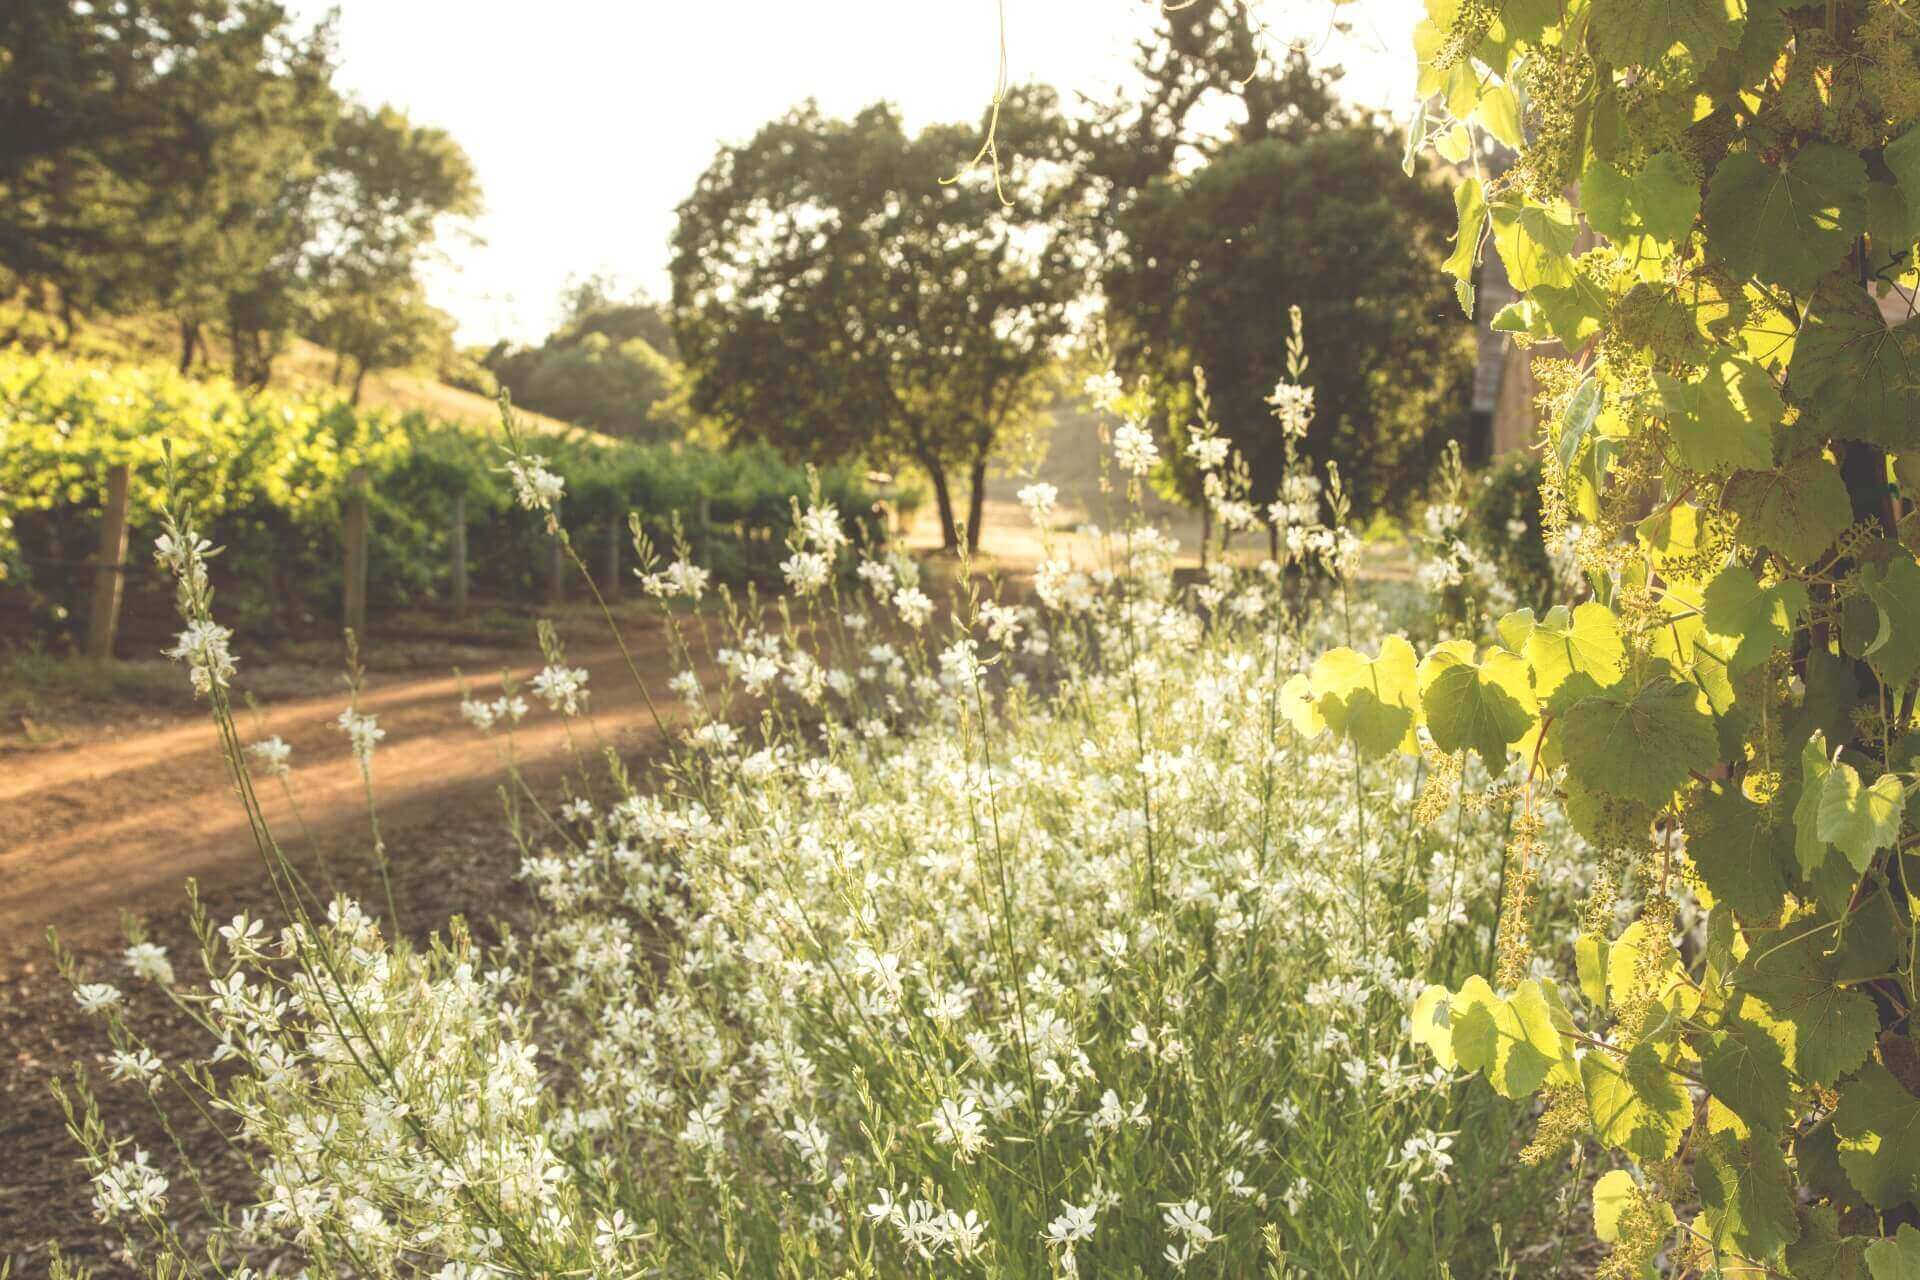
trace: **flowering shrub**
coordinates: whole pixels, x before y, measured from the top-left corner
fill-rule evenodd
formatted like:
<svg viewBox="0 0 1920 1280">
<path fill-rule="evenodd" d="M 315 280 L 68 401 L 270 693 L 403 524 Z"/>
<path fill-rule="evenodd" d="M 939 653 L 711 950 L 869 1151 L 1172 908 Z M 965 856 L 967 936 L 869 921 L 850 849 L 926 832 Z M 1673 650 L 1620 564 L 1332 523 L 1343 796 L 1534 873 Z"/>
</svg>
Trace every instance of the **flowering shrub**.
<svg viewBox="0 0 1920 1280">
<path fill-rule="evenodd" d="M 81 984 L 75 996 L 109 1021 L 116 1072 L 196 1096 L 254 1157 L 258 1200 L 189 1241 L 173 1214 L 195 1171 L 117 1142 L 91 1108 L 74 1111 L 103 1220 L 123 1231 L 154 1274 L 295 1265 L 325 1275 L 1344 1275 L 1500 1273 L 1500 1226 L 1525 1227 L 1550 1259 L 1552 1171 L 1502 1172 L 1522 1116 L 1515 1105 L 1415 1054 L 1405 1010 L 1426 983 L 1454 983 L 1488 961 L 1504 859 L 1500 784 L 1431 749 L 1364 761 L 1282 697 L 1315 652 L 1387 629 L 1387 611 L 1346 587 L 1356 549 L 1334 481 L 1327 510 L 1304 485 L 1275 507 L 1303 536 L 1278 538 L 1289 560 L 1316 557 L 1342 588 L 1307 594 L 1277 564 L 1219 565 L 1189 594 L 1174 589 L 1169 538 L 1134 521 L 1104 537 L 1104 564 L 1046 560 L 1025 600 L 924 583 L 910 560 L 855 556 L 835 509 L 817 496 L 798 514 L 777 608 L 727 612 L 714 680 L 687 668 L 672 684 L 690 714 L 654 784 L 584 773 L 563 809 L 524 811 L 513 832 L 540 915 L 531 932 L 483 950 L 459 923 L 420 947 L 352 901 L 318 902 L 264 834 L 263 853 L 290 915 L 275 931 L 245 916 L 203 931 L 204 986 L 177 985 L 164 953 L 128 952 L 129 967 L 188 1008 L 219 1046 L 206 1064 L 136 1041 L 111 985 Z M 211 704 L 243 797 L 285 757 L 272 742 L 241 746 L 226 696 L 233 662 L 207 611 L 203 542 L 172 524 L 165 547 L 190 633 L 179 650 Z M 480 733 L 507 736 L 525 714 L 590 717 L 584 673 L 568 667 L 548 630 L 536 712 L 515 694 L 462 708 Z M 1534 917 L 1564 939 L 1581 878 L 1574 839 L 1536 828 Z M 637 534 L 641 581 L 667 604 L 707 588 L 681 546 L 668 564 Z M 565 491 L 515 455 L 519 502 L 555 522 Z M 1135 497 L 1154 448 L 1138 422 L 1113 436 Z M 343 718 L 372 788 L 378 725 L 351 709 Z M 1055 492 L 1036 484 L 1021 493 L 1045 537 Z"/>
</svg>

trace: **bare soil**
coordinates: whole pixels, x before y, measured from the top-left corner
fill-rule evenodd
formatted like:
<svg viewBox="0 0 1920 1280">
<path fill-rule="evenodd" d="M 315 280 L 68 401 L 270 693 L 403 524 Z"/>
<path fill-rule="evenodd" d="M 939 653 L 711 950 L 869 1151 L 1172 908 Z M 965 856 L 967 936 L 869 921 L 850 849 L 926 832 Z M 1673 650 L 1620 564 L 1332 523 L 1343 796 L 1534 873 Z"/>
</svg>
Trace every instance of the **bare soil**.
<svg viewBox="0 0 1920 1280">
<path fill-rule="evenodd" d="M 129 994 L 129 1023 L 161 1053 L 194 1052 L 200 1033 L 158 994 L 129 981 L 120 959 L 127 918 L 167 950 L 183 980 L 198 966 L 184 885 L 192 877 L 213 920 L 245 909 L 272 922 L 278 918 L 247 819 L 232 789 L 203 706 L 41 698 L 33 731 L 0 739 L 0 1274 L 44 1275 L 52 1244 L 104 1275 L 127 1274 L 108 1232 L 91 1218 L 89 1187 L 50 1084 L 86 1068 L 114 1128 L 177 1169 L 172 1140 L 137 1088 L 105 1080 L 99 1065 L 109 1048 L 100 1022 L 81 1013 L 54 964 L 46 933 L 54 928 L 86 980 L 113 981 Z M 373 643 L 359 705 L 387 731 L 374 757 L 374 795 L 403 925 L 419 935 L 465 915 L 481 939 L 529 910 L 497 793 L 507 776 L 502 758 L 460 714 L 460 665 L 475 696 L 495 696 L 506 667 L 523 686 L 542 663 L 534 637 L 522 630 Z M 257 789 L 275 836 L 312 883 L 329 882 L 372 903 L 384 901 L 373 862 L 365 787 L 336 720 L 347 698 L 336 667 L 281 658 L 254 665 L 248 676 L 261 705 L 240 719 L 246 741 L 278 735 L 294 748 L 286 788 L 260 778 Z M 630 761 L 656 752 L 662 734 L 603 625 L 596 646 L 570 644 L 567 661 L 590 671 L 590 718 L 571 724 L 537 705 L 513 735 L 514 760 L 537 794 L 552 803 L 579 759 L 613 748 Z M 211 1187 L 244 1203 L 250 1194 L 248 1174 L 220 1134 L 178 1098 L 157 1100 Z M 676 715 L 674 699 L 661 697 L 673 670 L 663 626 L 652 618 L 622 618 L 622 637 L 669 726 Z M 172 1207 L 190 1238 L 205 1215 L 187 1179 L 176 1177 Z"/>
</svg>

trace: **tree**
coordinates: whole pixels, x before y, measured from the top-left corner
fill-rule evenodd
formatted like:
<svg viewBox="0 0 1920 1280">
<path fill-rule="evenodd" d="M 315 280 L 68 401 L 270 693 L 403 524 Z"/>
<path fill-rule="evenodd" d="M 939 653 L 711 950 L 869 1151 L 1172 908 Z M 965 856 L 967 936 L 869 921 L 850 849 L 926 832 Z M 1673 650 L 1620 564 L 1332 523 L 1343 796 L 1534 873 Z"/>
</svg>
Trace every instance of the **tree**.
<svg viewBox="0 0 1920 1280">
<path fill-rule="evenodd" d="M 1282 442 L 1264 402 L 1286 362 L 1286 307 L 1301 307 L 1316 350 L 1368 353 L 1368 358 L 1315 361 L 1309 379 L 1319 408 L 1304 453 L 1320 461 L 1336 460 L 1352 484 L 1361 513 L 1419 488 L 1445 440 L 1463 429 L 1472 337 L 1438 271 L 1453 222 L 1452 200 L 1425 172 L 1407 178 L 1395 140 L 1369 125 L 1351 123 L 1292 139 L 1272 137 L 1231 147 L 1191 176 L 1157 181 L 1142 192 L 1118 223 L 1123 246 L 1105 275 L 1111 340 L 1122 368 L 1148 374 L 1172 416 L 1166 427 L 1178 446 L 1183 417 L 1193 411 L 1192 369 L 1204 368 L 1217 420 L 1251 467 L 1255 498 L 1275 495 L 1282 473 Z M 1175 492 L 1191 504 L 1201 502 L 1198 474 L 1179 447 L 1167 455 Z"/>
<path fill-rule="evenodd" d="M 359 404 L 367 375 L 374 370 L 401 368 L 425 363 L 452 349 L 453 318 L 429 304 L 418 282 L 408 275 L 397 280 L 386 293 L 363 290 L 326 295 L 318 301 L 314 329 L 335 353 L 334 381 L 337 386 L 349 360 L 354 369 L 349 402 Z"/>
<path fill-rule="evenodd" d="M 926 471 L 933 488 L 947 548 L 959 548 L 961 523 L 951 474 L 962 470 L 971 484 L 965 537 L 977 549 L 988 463 L 1005 436 L 1030 421 L 1042 401 L 1086 277 L 1084 256 L 1064 217 L 1079 201 L 1082 180 L 1069 164 L 1068 131 L 1050 92 L 1029 88 L 1010 95 L 998 115 L 1003 163 L 998 189 L 985 172 L 943 182 L 978 143 L 979 126 L 936 126 L 910 137 L 892 107 L 872 106 L 848 121 L 829 120 L 812 103 L 765 127 L 746 145 L 724 149 L 680 208 L 672 267 L 676 336 L 690 372 L 694 411 L 716 416 L 736 438 L 756 438 L 823 461 L 861 454 L 882 465 L 908 461 Z"/>
<path fill-rule="evenodd" d="M 675 348 L 665 312 L 643 294 L 620 295 L 609 278 L 597 275 L 571 281 L 562 295 L 562 324 L 537 347 L 518 347 L 502 342 L 487 354 L 483 363 L 520 406 L 611 434 L 632 438 L 649 438 L 680 434 L 682 424 L 669 404 L 677 400 L 682 374 L 671 354 Z"/>
<path fill-rule="evenodd" d="M 203 329 L 226 327 L 237 380 L 254 387 L 267 382 L 274 357 L 316 297 L 400 297 L 443 215 L 472 213 L 478 206 L 472 168 L 456 144 L 437 130 L 415 128 L 392 109 L 369 110 L 347 100 L 332 85 L 336 62 L 331 18 L 304 30 L 276 0 L 125 0 L 108 6 L 29 1 L 0 9 L 0 280 L 72 318 L 92 309 L 170 313 L 179 323 L 183 371 L 204 352 Z"/>
<path fill-rule="evenodd" d="M 351 102 L 343 108 L 320 160 L 320 175 L 313 188 L 313 233 L 305 251 L 305 289 L 312 299 L 306 324 L 310 334 L 356 366 L 353 397 L 356 403 L 368 371 L 412 364 L 442 349 L 450 340 L 450 320 L 427 303 L 416 273 L 445 219 L 471 217 L 481 210 L 477 180 L 466 153 L 444 131 L 413 125 L 404 114 L 388 106 L 374 110 Z"/>
<path fill-rule="evenodd" d="M 221 318 L 233 327 L 236 352 L 249 359 L 263 347 L 258 327 L 285 319 L 284 290 L 307 231 L 301 189 L 337 101 L 330 86 L 334 55 L 329 23 L 301 33 L 272 0 L 132 0 L 109 6 L 25 2 L 0 14 L 0 264 L 30 295 L 51 290 L 65 318 L 92 309 L 158 308 L 179 313 L 189 360 L 201 322 Z"/>
</svg>

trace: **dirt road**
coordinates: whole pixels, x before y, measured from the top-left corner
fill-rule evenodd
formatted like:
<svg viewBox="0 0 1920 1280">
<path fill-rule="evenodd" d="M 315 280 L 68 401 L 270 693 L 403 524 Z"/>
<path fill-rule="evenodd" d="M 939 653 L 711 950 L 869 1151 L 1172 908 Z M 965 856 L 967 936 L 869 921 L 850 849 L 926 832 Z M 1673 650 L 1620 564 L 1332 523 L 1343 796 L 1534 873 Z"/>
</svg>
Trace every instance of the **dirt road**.
<svg viewBox="0 0 1920 1280">
<path fill-rule="evenodd" d="M 132 728 L 114 724 L 80 732 L 70 745 L 0 757 L 0 957 L 37 944 L 49 924 L 68 932 L 117 929 L 119 908 L 172 908 L 190 875 L 212 888 L 262 874 L 251 832 L 219 757 L 214 729 L 206 714 L 179 713 Z M 472 805 L 497 815 L 505 768 L 459 711 L 459 680 L 443 670 L 368 675 L 359 704 L 387 732 L 374 756 L 374 794 L 389 857 L 405 858 L 408 828 Z M 337 718 L 346 702 L 341 692 L 279 701 L 240 717 L 245 741 L 277 735 L 293 747 L 287 787 L 258 776 L 256 787 L 275 836 L 297 858 L 310 847 L 301 822 L 331 858 L 366 858 L 370 846 L 364 787 Z M 568 664 L 590 671 L 590 718 L 570 723 L 525 693 L 533 708 L 512 737 L 514 757 L 531 779 L 552 780 L 583 754 L 614 744 L 629 754 L 659 740 L 658 729 L 615 646 L 570 652 Z M 629 624 L 627 637 L 637 666 L 663 716 L 674 716 L 673 699 L 662 696 L 672 672 L 658 625 Z M 514 677 L 524 685 L 541 664 L 531 641 L 511 653 Z M 490 698 L 500 690 L 498 662 L 492 673 L 468 672 L 471 689 Z"/>
</svg>

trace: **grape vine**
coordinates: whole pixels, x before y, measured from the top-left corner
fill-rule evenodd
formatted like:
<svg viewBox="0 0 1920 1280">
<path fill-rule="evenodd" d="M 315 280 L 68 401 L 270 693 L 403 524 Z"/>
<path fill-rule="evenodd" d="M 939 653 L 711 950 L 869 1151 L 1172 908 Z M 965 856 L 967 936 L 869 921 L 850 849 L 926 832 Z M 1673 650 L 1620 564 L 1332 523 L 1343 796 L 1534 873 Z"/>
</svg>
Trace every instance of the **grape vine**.
<svg viewBox="0 0 1920 1280">
<path fill-rule="evenodd" d="M 1532 1159 L 1593 1140 L 1617 1158 L 1595 1189 L 1594 1228 L 1615 1247 L 1602 1275 L 1734 1275 L 1920 1278 L 1920 986 L 1920 739 L 1914 711 L 1920 654 L 1920 324 L 1910 324 L 1920 211 L 1920 6 L 1895 0 L 1503 0 L 1432 0 L 1417 36 L 1426 109 L 1411 138 L 1461 165 L 1459 244 L 1447 266 L 1469 311 L 1482 255 L 1495 253 L 1521 296 L 1491 322 L 1530 350 L 1541 391 L 1547 536 L 1575 552 L 1590 593 L 1543 616 L 1509 614 L 1486 647 L 1455 639 L 1419 659 L 1393 641 L 1377 657 L 1334 653 L 1293 684 L 1289 711 L 1302 728 L 1332 727 L 1368 754 L 1416 750 L 1420 722 L 1440 753 L 1475 752 L 1512 792 L 1516 813 L 1493 979 L 1427 989 L 1414 1007 L 1415 1036 L 1445 1065 L 1482 1073 L 1500 1094 L 1544 1102 Z M 1558 802 L 1601 855 L 1576 948 L 1577 991 L 1534 976 L 1526 910 L 1537 807 Z M 1680 934 L 1676 902 L 1689 891 L 1709 908 L 1704 929 Z M 1517 153 L 1505 172 L 1490 173 L 1482 133 Z"/>
</svg>

